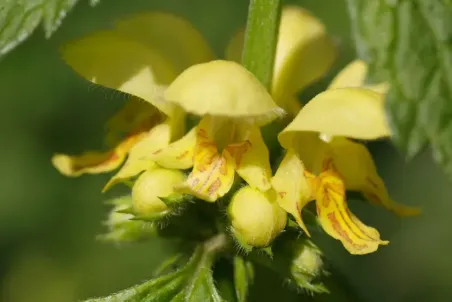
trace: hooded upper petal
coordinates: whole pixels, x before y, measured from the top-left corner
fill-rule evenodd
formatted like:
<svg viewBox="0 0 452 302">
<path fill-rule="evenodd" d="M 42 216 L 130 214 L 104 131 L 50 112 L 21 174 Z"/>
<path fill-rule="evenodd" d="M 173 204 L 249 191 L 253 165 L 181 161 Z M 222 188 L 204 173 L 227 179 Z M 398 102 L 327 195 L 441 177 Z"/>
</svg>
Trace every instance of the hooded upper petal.
<svg viewBox="0 0 452 302">
<path fill-rule="evenodd" d="M 277 45 L 271 93 L 277 103 L 289 111 L 295 108 L 287 108 L 291 106 L 288 102 L 291 96 L 320 78 L 331 66 L 336 56 L 336 51 L 334 45 L 328 36 L 324 25 L 316 18 L 307 11 L 297 6 L 286 6 L 282 12 Z M 226 52 L 226 57 L 235 61 L 240 62 L 244 39 L 244 28 L 234 36 L 229 45 Z"/>
<path fill-rule="evenodd" d="M 331 136 L 343 136 L 358 139 L 375 139 L 388 136 L 390 135 L 390 130 L 386 120 L 384 108 L 384 95 L 373 91 L 369 89 L 359 88 L 341 88 L 327 90 L 319 94 L 315 97 L 306 105 L 302 109 L 296 117 L 279 135 L 279 140 L 284 147 L 290 146 L 293 142 L 293 134 L 297 132 L 308 131 L 316 132 Z"/>
<path fill-rule="evenodd" d="M 265 124 L 271 121 L 283 113 L 282 109 L 277 106 L 270 95 L 262 84 L 255 78 L 253 74 L 237 63 L 230 61 L 217 60 L 206 63 L 195 65 L 184 71 L 168 88 L 165 92 L 165 99 L 180 106 L 186 111 L 200 116 L 207 115 L 236 118 L 244 118 L 250 121 L 260 124 Z"/>
<path fill-rule="evenodd" d="M 91 82 L 139 97 L 154 105 L 167 115 L 172 115 L 173 106 L 162 100 L 162 92 L 181 71 L 192 64 L 210 60 L 212 56 L 211 51 L 198 32 L 187 22 L 177 17 L 164 13 L 148 13 L 130 18 L 120 22 L 114 30 L 98 32 L 71 43 L 65 47 L 62 52 L 64 60 L 78 73 Z"/>
<path fill-rule="evenodd" d="M 366 78 L 368 70 L 368 65 L 363 61 L 358 59 L 351 62 L 339 72 L 329 85 L 328 89 L 344 88 L 351 87 L 362 87 L 370 89 L 380 93 L 386 93 L 389 88 L 389 83 L 383 83 L 376 84 L 366 85 Z"/>
<path fill-rule="evenodd" d="M 176 72 L 169 61 L 158 51 L 150 49 L 143 45 L 135 41 L 122 36 L 116 32 L 112 31 L 105 31 L 92 34 L 68 45 L 63 50 L 63 56 L 66 62 L 78 73 L 91 82 L 110 88 L 114 89 L 139 97 L 152 104 L 166 114 L 171 114 L 171 106 L 163 101 L 162 96 L 163 91 L 168 84 L 177 76 Z"/>
<path fill-rule="evenodd" d="M 128 18 L 121 20 L 116 23 L 116 31 L 122 35 L 132 39 L 149 48 L 159 50 L 168 60 L 178 75 L 189 66 L 213 60 L 215 56 L 212 50 L 207 42 L 201 34 L 191 23 L 184 19 L 175 15 L 163 12 L 147 12 Z"/>
</svg>

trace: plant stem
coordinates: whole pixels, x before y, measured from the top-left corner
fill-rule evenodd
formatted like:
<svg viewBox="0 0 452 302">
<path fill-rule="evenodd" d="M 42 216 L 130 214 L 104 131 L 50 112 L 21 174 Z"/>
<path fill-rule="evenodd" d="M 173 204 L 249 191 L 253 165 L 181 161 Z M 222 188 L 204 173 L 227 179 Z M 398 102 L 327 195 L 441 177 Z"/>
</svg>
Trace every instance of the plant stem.
<svg viewBox="0 0 452 302">
<path fill-rule="evenodd" d="M 230 243 L 228 236 L 224 233 L 220 233 L 207 240 L 204 244 L 205 252 L 209 254 L 213 254 L 217 253 L 222 250 L 226 249 Z"/>
<path fill-rule="evenodd" d="M 250 0 L 245 37 L 244 48 L 242 56 L 242 64 L 262 82 L 268 90 L 271 86 L 278 34 L 281 10 L 281 0 Z"/>
</svg>

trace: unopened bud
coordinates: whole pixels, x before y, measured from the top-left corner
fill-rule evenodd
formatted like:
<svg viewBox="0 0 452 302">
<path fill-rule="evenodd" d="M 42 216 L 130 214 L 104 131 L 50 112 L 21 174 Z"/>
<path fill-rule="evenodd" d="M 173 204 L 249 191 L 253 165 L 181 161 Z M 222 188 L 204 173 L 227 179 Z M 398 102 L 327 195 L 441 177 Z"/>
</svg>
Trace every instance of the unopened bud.
<svg viewBox="0 0 452 302">
<path fill-rule="evenodd" d="M 235 234 L 239 242 L 254 247 L 267 247 L 285 227 L 287 220 L 287 213 L 277 204 L 275 191 L 271 190 L 265 193 L 247 186 L 240 189 L 233 197 L 228 209 L 228 214 Z"/>
<path fill-rule="evenodd" d="M 185 178 L 184 174 L 178 170 L 160 168 L 153 170 L 147 171 L 140 175 L 134 185 L 132 190 L 133 208 L 138 216 L 144 216 L 159 213 L 166 211 L 168 207 L 162 199 L 163 199 L 171 195 L 174 196 L 174 186 L 183 182 Z"/>
<path fill-rule="evenodd" d="M 143 240 L 155 235 L 156 231 L 156 226 L 149 222 L 134 220 L 130 220 L 135 216 L 126 212 L 132 211 L 132 200 L 131 196 L 123 196 L 110 201 L 114 206 L 110 213 L 106 222 L 105 222 L 109 229 L 108 233 L 99 236 L 98 238 L 102 240 L 118 242 L 126 242 Z"/>
<path fill-rule="evenodd" d="M 309 240 L 304 239 L 296 241 L 292 248 L 293 256 L 290 268 L 292 277 L 299 287 L 315 292 L 328 292 L 328 291 L 319 279 L 324 273 L 322 255 L 321 251 Z"/>
</svg>

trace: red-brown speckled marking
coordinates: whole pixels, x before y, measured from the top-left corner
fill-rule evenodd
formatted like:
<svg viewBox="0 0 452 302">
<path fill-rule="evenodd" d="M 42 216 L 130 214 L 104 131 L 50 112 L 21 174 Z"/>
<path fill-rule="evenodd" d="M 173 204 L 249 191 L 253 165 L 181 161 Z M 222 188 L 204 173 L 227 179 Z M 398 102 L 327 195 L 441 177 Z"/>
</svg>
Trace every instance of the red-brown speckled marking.
<svg viewBox="0 0 452 302">
<path fill-rule="evenodd" d="M 199 128 L 197 134 L 201 139 L 207 139 L 205 140 L 209 139 L 208 134 L 207 136 L 207 131 L 205 129 Z"/>
<path fill-rule="evenodd" d="M 323 207 L 327 208 L 328 207 L 329 207 L 331 200 L 330 201 L 329 189 L 327 185 L 325 185 L 321 187 L 320 190 L 324 191 L 321 193 L 323 197 L 322 202 Z"/>
<path fill-rule="evenodd" d="M 226 176 L 228 172 L 227 166 L 226 162 L 227 162 L 226 158 L 223 156 L 222 156 L 218 159 L 219 161 L 219 171 L 221 175 Z"/>
<path fill-rule="evenodd" d="M 195 187 L 198 183 L 199 185 L 200 179 L 197 177 L 189 177 L 191 178 L 187 180 L 187 184 L 188 183 L 190 187 Z"/>
<path fill-rule="evenodd" d="M 329 170 L 334 168 L 333 160 L 332 158 L 328 158 L 323 161 L 323 167 L 322 165 L 323 171 Z"/>
<path fill-rule="evenodd" d="M 287 192 L 278 192 L 278 195 L 281 197 L 279 198 L 284 198 L 286 196 Z"/>
<path fill-rule="evenodd" d="M 327 214 L 327 217 L 331 224 L 333 228 L 339 236 L 349 243 L 354 246 L 355 245 L 353 241 L 349 236 L 347 232 L 342 228 L 338 220 L 337 219 L 336 214 L 333 212 Z"/>
<path fill-rule="evenodd" d="M 371 201 L 375 203 L 380 204 L 382 203 L 381 200 L 377 194 L 373 193 L 366 193 L 365 196 Z"/>
<path fill-rule="evenodd" d="M 217 178 L 208 188 L 208 195 L 210 196 L 214 194 L 220 187 L 221 186 L 221 182 L 220 178 Z"/>
<path fill-rule="evenodd" d="M 189 151 L 187 150 L 185 151 L 176 157 L 176 159 L 180 160 L 181 159 L 182 159 L 189 154 Z"/>
<path fill-rule="evenodd" d="M 235 158 L 235 163 L 237 168 L 240 167 L 243 156 L 252 146 L 250 141 L 246 141 L 240 143 L 232 144 L 226 147 L 226 150 L 230 153 L 233 158 Z"/>
<path fill-rule="evenodd" d="M 366 177 L 366 180 L 373 188 L 378 190 L 379 188 L 378 184 L 371 179 L 370 177 Z"/>
</svg>

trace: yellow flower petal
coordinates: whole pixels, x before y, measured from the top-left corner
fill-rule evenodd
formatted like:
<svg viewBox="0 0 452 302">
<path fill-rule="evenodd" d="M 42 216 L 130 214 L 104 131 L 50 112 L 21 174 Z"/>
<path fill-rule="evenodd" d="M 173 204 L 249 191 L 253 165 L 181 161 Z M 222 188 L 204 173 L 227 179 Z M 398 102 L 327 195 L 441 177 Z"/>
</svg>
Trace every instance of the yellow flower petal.
<svg viewBox="0 0 452 302">
<path fill-rule="evenodd" d="M 245 118 L 253 122 L 260 124 L 266 124 L 279 116 L 284 112 L 273 101 L 270 95 L 258 80 L 248 71 L 243 67 L 235 62 L 219 60 L 193 66 L 184 71 L 168 88 L 165 92 L 165 99 L 180 106 L 186 111 L 200 116 L 207 115 L 236 118 Z"/>
<path fill-rule="evenodd" d="M 303 132 L 294 134 L 292 137 L 292 141 L 288 141 L 282 146 L 289 149 L 293 148 L 296 152 L 298 156 L 303 163 L 307 170 L 315 174 L 319 174 L 322 170 L 322 164 L 326 154 L 329 150 L 329 147 L 327 143 L 320 139 L 319 133 L 313 132 Z"/>
<path fill-rule="evenodd" d="M 372 90 L 379 93 L 386 94 L 388 91 L 390 87 L 389 83 L 385 82 L 382 83 L 370 85 L 366 85 L 365 88 Z"/>
<path fill-rule="evenodd" d="M 64 59 L 75 71 L 88 80 L 96 84 L 121 91 L 141 98 L 157 107 L 161 111 L 168 115 L 172 115 L 173 106 L 162 99 L 163 91 L 170 82 L 175 78 L 177 74 L 169 61 L 157 50 L 151 49 L 135 41 L 122 36 L 118 33 L 113 31 L 104 31 L 90 35 L 68 45 L 62 51 Z"/>
<path fill-rule="evenodd" d="M 332 81 L 327 89 L 347 88 L 352 87 L 360 87 L 364 86 L 365 81 L 368 70 L 368 66 L 364 61 L 360 60 L 355 60 L 350 63 L 339 72 Z"/>
<path fill-rule="evenodd" d="M 384 96 L 369 89 L 359 88 L 342 88 L 324 91 L 316 96 L 306 105 L 302 109 L 292 123 L 287 126 L 280 134 L 278 138 L 283 146 L 289 145 L 294 138 L 294 133 L 302 131 L 310 131 L 322 133 L 331 136 L 342 136 L 360 139 L 376 139 L 382 137 L 390 136 L 390 130 L 386 121 L 383 100 L 384 102 Z"/>
<path fill-rule="evenodd" d="M 229 191 L 233 184 L 235 171 L 235 160 L 225 148 L 220 155 L 215 144 L 209 136 L 204 128 L 197 126 L 197 139 L 194 157 L 194 165 L 192 170 L 185 183 L 177 187 L 178 191 L 190 194 L 206 201 L 212 202 L 223 196 Z"/>
<path fill-rule="evenodd" d="M 196 127 L 194 127 L 183 137 L 167 146 L 154 151 L 149 156 L 157 163 L 161 166 L 166 168 L 177 169 L 187 169 L 193 166 L 193 159 L 196 142 L 197 135 L 196 134 Z"/>
<path fill-rule="evenodd" d="M 344 138 L 335 138 L 330 143 L 332 157 L 335 166 L 343 178 L 346 186 L 348 190 L 360 191 L 368 200 L 384 207 L 402 216 L 410 216 L 420 214 L 420 209 L 416 207 L 411 207 L 397 203 L 390 199 L 386 188 L 383 181 L 378 174 L 373 160 L 370 153 L 364 145 L 349 140 Z"/>
<path fill-rule="evenodd" d="M 143 137 L 143 132 L 136 134 L 129 137 L 122 142 L 113 150 L 106 152 L 87 152 L 83 154 L 75 156 L 71 156 L 63 154 L 55 154 L 52 158 L 52 163 L 59 172 L 66 176 L 73 177 L 79 176 L 85 173 L 94 174 L 109 172 L 119 167 L 126 157 L 129 151 L 136 143 L 139 140 Z"/>
<path fill-rule="evenodd" d="M 278 105 L 290 112 L 295 114 L 299 111 L 292 107 L 294 104 L 289 102 L 294 94 L 320 78 L 331 67 L 336 55 L 334 45 L 327 35 L 324 25 L 316 18 L 307 11 L 297 6 L 286 6 L 282 12 L 276 54 L 271 94 Z M 244 30 L 240 30 L 231 40 L 226 52 L 226 58 L 240 62 L 244 39 Z"/>
<path fill-rule="evenodd" d="M 273 187 L 277 193 L 277 199 L 278 203 L 284 210 L 292 215 L 298 224 L 309 237 L 310 234 L 303 221 L 302 222 L 301 212 L 303 208 L 309 201 L 313 200 L 312 195 L 311 187 L 309 183 L 309 179 L 305 176 L 305 170 L 303 164 L 296 154 L 294 150 L 290 149 L 287 152 L 276 173 L 271 181 Z"/>
<path fill-rule="evenodd" d="M 157 167 L 157 165 L 152 159 L 151 154 L 157 150 L 166 146 L 169 144 L 171 133 L 170 125 L 167 123 L 162 123 L 152 129 L 139 141 L 130 149 L 128 158 L 125 163 L 121 168 L 108 182 L 103 189 L 103 193 L 115 184 L 135 176 L 143 171 L 153 169 Z"/>
<path fill-rule="evenodd" d="M 339 175 L 334 170 L 328 170 L 319 175 L 319 181 L 318 188 L 316 192 L 316 203 L 319 220 L 324 230 L 331 236 L 336 239 L 341 241 L 345 248 L 352 254 L 358 255 L 371 253 L 377 250 L 379 246 L 388 244 L 390 242 L 381 240 L 377 230 L 364 224 L 355 216 L 349 211 L 345 198 L 345 187 L 343 182 Z"/>
<path fill-rule="evenodd" d="M 382 83 L 370 85 L 365 85 L 366 78 L 368 70 L 368 66 L 364 61 L 360 60 L 355 60 L 347 65 L 341 72 L 339 72 L 329 85 L 328 89 L 346 88 L 355 87 L 362 87 L 370 89 L 376 92 L 385 94 L 389 88 L 389 83 Z"/>
<path fill-rule="evenodd" d="M 267 191 L 271 186 L 270 181 L 272 172 L 270 164 L 269 151 L 263 139 L 259 128 L 254 126 L 245 125 L 238 131 L 242 132 L 239 135 L 241 143 L 234 144 L 230 145 L 226 148 L 236 161 L 236 171 L 252 188 L 256 188 L 262 191 Z"/>
<path fill-rule="evenodd" d="M 117 111 L 107 122 L 105 126 L 107 132 L 105 140 L 108 145 L 114 145 L 118 142 L 123 139 L 123 137 L 146 122 L 151 121 L 155 124 L 159 123 L 162 119 L 160 112 L 153 106 L 136 97 L 131 97 L 120 110 Z"/>
<path fill-rule="evenodd" d="M 138 42 L 150 48 L 159 50 L 169 61 L 175 69 L 178 74 L 190 66 L 196 64 L 210 61 L 214 59 L 215 55 L 208 44 L 200 33 L 186 20 L 175 15 L 163 12 L 147 12 L 122 20 L 117 23 L 117 31 L 122 35 Z"/>
<path fill-rule="evenodd" d="M 311 84 L 325 74 L 331 66 L 336 56 L 335 48 L 331 40 L 326 33 L 326 29 L 321 22 L 307 11 L 297 6 L 289 6 L 284 9 L 282 13 L 275 62 L 272 90 L 272 95 L 277 102 L 284 107 L 282 102 L 295 93 Z"/>
</svg>

